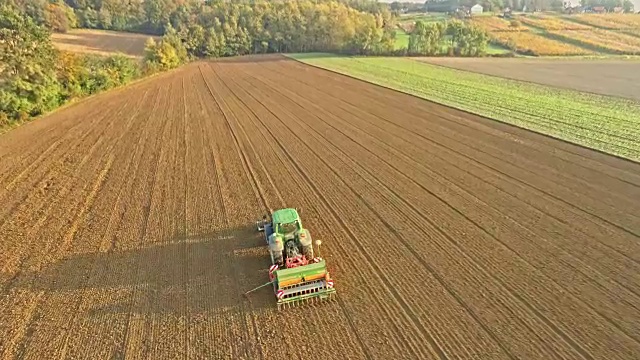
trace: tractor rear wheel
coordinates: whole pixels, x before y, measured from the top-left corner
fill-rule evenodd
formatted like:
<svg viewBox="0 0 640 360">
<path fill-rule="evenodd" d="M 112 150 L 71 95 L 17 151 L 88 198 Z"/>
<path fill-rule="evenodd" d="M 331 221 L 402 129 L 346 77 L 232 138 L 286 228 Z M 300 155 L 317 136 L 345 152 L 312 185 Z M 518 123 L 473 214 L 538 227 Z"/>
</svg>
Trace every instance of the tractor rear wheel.
<svg viewBox="0 0 640 360">
<path fill-rule="evenodd" d="M 308 261 L 312 261 L 314 257 L 313 246 L 311 245 L 307 245 L 309 246 L 303 246 L 302 250 L 303 254 L 307 260 Z"/>
</svg>

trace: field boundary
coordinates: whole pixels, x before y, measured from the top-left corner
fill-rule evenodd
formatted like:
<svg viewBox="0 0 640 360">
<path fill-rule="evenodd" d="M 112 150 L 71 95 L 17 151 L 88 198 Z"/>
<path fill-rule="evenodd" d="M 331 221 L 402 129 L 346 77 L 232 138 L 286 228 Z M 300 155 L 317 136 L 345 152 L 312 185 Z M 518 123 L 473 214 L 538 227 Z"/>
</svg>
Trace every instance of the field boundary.
<svg viewBox="0 0 640 360">
<path fill-rule="evenodd" d="M 282 56 L 305 65 L 326 71 L 334 74 L 343 76 L 362 82 L 390 90 L 399 93 L 411 96 L 415 98 L 443 106 L 449 109 L 460 111 L 464 113 L 502 124 L 507 125 L 512 128 L 524 130 L 552 139 L 560 141 L 584 149 L 595 151 L 601 154 L 611 156 L 635 164 L 640 163 L 640 161 L 636 161 L 632 159 L 586 146 L 581 144 L 560 138 L 549 134 L 519 126 L 464 109 L 426 98 L 385 85 L 373 83 L 346 73 L 344 73 L 317 65 L 311 64 L 295 58 L 287 54 L 282 54 Z M 483 75 L 491 77 L 503 79 L 500 77 L 483 74 Z M 512 81 L 519 82 L 519 80 L 507 79 Z M 534 83 L 530 83 L 540 86 L 547 86 Z M 408 59 L 412 61 L 417 61 L 419 60 Z M 600 96 L 611 97 L 605 95 Z"/>
<path fill-rule="evenodd" d="M 115 93 L 139 86 L 144 85 L 144 82 L 152 80 L 162 76 L 171 74 L 176 71 L 183 68 L 183 66 L 187 66 L 191 63 L 187 63 L 182 66 L 163 72 L 158 72 L 143 76 L 128 83 L 103 91 L 85 96 L 74 98 L 59 106 L 51 110 L 17 123 L 11 126 L 4 127 L 0 127 L 0 136 L 18 128 L 20 128 L 42 118 L 56 113 L 60 111 L 72 108 L 87 101 L 96 97 Z"/>
</svg>

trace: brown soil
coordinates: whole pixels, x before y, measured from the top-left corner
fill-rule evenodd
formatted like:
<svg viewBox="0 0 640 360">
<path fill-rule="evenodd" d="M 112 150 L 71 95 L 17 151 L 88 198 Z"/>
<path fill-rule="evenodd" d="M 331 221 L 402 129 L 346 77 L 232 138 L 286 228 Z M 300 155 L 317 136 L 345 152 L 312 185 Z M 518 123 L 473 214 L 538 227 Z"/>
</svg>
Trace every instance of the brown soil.
<svg viewBox="0 0 640 360">
<path fill-rule="evenodd" d="M 460 58 L 426 58 L 422 60 L 433 64 L 490 75 L 531 82 L 557 87 L 637 100 L 640 100 L 640 60 L 594 60 L 534 59 L 484 58 L 480 59 Z"/>
<path fill-rule="evenodd" d="M 286 358 L 421 359 L 640 359 L 640 165 L 625 161 L 271 55 L 196 64 L 126 88 L 97 96 L 0 136 L 0 359 L 17 358 L 208 358 L 267 359 Z M 268 255 L 253 224 L 268 208 L 298 206 L 314 237 L 325 240 L 322 251 L 336 280 L 338 301 L 277 312 L 268 288 L 243 299 L 243 292 L 267 281 Z"/>
<path fill-rule="evenodd" d="M 144 55 L 145 42 L 150 38 L 158 39 L 158 37 L 150 35 L 120 32 L 96 30 L 76 29 L 63 34 L 59 33 L 52 34 L 52 39 L 55 46 L 62 50 L 74 52 L 98 54 L 99 55 L 111 55 L 118 52 L 128 56 L 138 58 Z"/>
</svg>

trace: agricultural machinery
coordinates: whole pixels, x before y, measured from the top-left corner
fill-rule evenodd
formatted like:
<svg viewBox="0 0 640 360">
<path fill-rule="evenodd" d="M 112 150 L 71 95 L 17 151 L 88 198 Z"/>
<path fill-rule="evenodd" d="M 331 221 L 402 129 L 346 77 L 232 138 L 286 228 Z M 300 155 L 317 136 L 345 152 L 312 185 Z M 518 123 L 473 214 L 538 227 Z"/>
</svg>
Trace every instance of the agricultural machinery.
<svg viewBox="0 0 640 360">
<path fill-rule="evenodd" d="M 270 281 L 246 293 L 246 294 L 269 285 L 273 285 L 274 292 L 277 299 L 278 310 L 283 306 L 294 304 L 308 300 L 319 300 L 330 299 L 336 292 L 334 285 L 326 266 L 325 260 L 318 256 L 314 256 L 313 242 L 309 231 L 304 228 L 297 209 L 286 208 L 275 211 L 271 215 L 271 222 L 265 214 L 262 220 L 257 222 L 257 230 L 264 233 L 271 259 L 271 265 L 268 272 Z M 319 252 L 321 241 L 317 240 L 315 244 Z"/>
</svg>

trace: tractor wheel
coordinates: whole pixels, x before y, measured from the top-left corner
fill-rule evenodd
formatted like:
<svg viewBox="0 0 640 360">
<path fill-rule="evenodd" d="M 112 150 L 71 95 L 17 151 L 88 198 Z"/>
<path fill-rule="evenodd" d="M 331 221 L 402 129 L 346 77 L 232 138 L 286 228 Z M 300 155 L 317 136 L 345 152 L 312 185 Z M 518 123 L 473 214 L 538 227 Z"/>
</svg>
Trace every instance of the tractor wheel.
<svg viewBox="0 0 640 360">
<path fill-rule="evenodd" d="M 273 254 L 274 256 L 274 264 L 278 265 L 280 268 L 284 264 L 283 255 L 280 253 L 277 252 Z"/>
<path fill-rule="evenodd" d="M 303 246 L 303 250 L 302 248 L 303 254 L 307 260 L 308 261 L 312 261 L 314 257 L 314 253 L 312 244 L 307 246 Z"/>
</svg>

